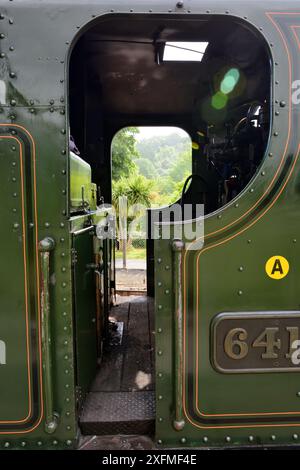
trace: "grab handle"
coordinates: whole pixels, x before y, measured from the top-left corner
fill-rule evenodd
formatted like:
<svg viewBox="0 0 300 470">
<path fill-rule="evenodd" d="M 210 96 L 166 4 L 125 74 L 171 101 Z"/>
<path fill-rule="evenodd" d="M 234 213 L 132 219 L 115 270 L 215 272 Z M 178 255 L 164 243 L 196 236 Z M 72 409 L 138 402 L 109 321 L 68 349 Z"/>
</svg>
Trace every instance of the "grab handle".
<svg viewBox="0 0 300 470">
<path fill-rule="evenodd" d="M 185 246 L 183 241 L 175 239 L 172 243 L 173 255 L 173 290 L 175 298 L 174 305 L 174 341 L 175 349 L 174 353 L 175 361 L 174 367 L 175 381 L 175 419 L 173 422 L 174 429 L 178 431 L 182 430 L 185 425 L 185 422 L 183 418 L 183 316 L 182 293 L 182 254 Z"/>
<path fill-rule="evenodd" d="M 42 335 L 42 364 L 44 389 L 45 411 L 45 429 L 48 434 L 52 433 L 56 430 L 58 423 L 58 415 L 54 412 L 53 405 L 53 388 L 52 365 L 51 325 L 49 284 L 50 282 L 49 268 L 50 264 L 50 253 L 54 250 L 55 244 L 54 239 L 47 237 L 39 242 L 40 261 L 41 273 L 41 313 Z"/>
</svg>

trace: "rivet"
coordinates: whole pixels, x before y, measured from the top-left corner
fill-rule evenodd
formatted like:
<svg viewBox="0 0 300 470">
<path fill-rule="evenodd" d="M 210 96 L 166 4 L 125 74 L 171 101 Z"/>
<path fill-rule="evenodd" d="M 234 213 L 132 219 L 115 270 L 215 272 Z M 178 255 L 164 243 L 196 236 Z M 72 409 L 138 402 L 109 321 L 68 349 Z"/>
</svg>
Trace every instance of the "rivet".
<svg viewBox="0 0 300 470">
<path fill-rule="evenodd" d="M 163 353 L 160 349 L 157 354 L 158 354 L 160 357 Z"/>
<path fill-rule="evenodd" d="M 280 101 L 280 107 L 284 108 L 285 106 L 286 108 L 286 102 L 284 101 Z"/>
<path fill-rule="evenodd" d="M 160 259 L 159 257 L 157 261 L 158 263 L 159 265 L 162 261 L 161 257 Z"/>
<path fill-rule="evenodd" d="M 169 270 L 170 268 L 169 264 L 168 266 L 167 264 L 165 267 L 165 270 Z"/>
<path fill-rule="evenodd" d="M 250 190 L 250 193 L 253 193 L 254 191 L 254 189 L 252 187 Z"/>
<path fill-rule="evenodd" d="M 279 111 L 276 111 L 275 114 L 277 116 L 281 115 L 280 114 Z"/>
<path fill-rule="evenodd" d="M 3 13 L 0 14 L 0 19 L 4 19 L 5 17 Z"/>
<path fill-rule="evenodd" d="M 66 360 L 70 359 L 69 358 L 68 355 L 65 355 L 64 358 Z"/>
<path fill-rule="evenodd" d="M 14 46 L 10 46 L 9 49 L 10 51 L 14 51 Z"/>
<path fill-rule="evenodd" d="M 17 102 L 16 104 L 16 100 L 12 99 L 10 102 L 11 106 L 16 106 Z"/>
<path fill-rule="evenodd" d="M 158 310 L 162 310 L 162 305 L 159 305 L 158 308 Z"/>
<path fill-rule="evenodd" d="M 248 242 L 246 243 L 251 244 L 252 242 L 252 240 L 250 239 L 246 241 Z"/>
<path fill-rule="evenodd" d="M 226 436 L 225 440 L 227 441 L 225 442 L 231 442 L 231 437 L 230 436 Z"/>
<path fill-rule="evenodd" d="M 66 195 L 66 189 L 63 189 L 62 192 L 63 195 Z"/>
<path fill-rule="evenodd" d="M 65 115 L 65 110 L 63 109 L 61 109 L 60 112 L 61 115 Z"/>
<path fill-rule="evenodd" d="M 222 217 L 222 215 L 220 214 L 216 217 L 219 219 L 223 218 Z"/>
<path fill-rule="evenodd" d="M 54 112 L 54 108 L 52 107 L 50 107 L 50 112 L 53 113 Z"/>
<path fill-rule="evenodd" d="M 69 370 L 67 368 L 65 371 L 66 376 L 67 375 L 69 374 Z"/>
<path fill-rule="evenodd" d="M 18 223 L 14 223 L 13 226 L 14 229 L 18 229 L 19 228 L 19 224 Z"/>
<path fill-rule="evenodd" d="M 62 267 L 61 270 L 62 272 L 66 272 L 66 267 Z"/>
<path fill-rule="evenodd" d="M 42 446 L 43 442 L 42 444 L 42 441 L 38 441 L 37 444 L 38 446 Z"/>
<path fill-rule="evenodd" d="M 275 138 L 276 137 L 280 134 L 276 131 L 274 133 Z"/>
<path fill-rule="evenodd" d="M 24 441 L 22 441 L 21 444 L 22 447 L 25 447 L 26 446 L 26 442 Z"/>
<path fill-rule="evenodd" d="M 297 243 L 297 239 L 293 239 L 293 243 Z"/>
<path fill-rule="evenodd" d="M 6 36 L 2 33 L 0 33 L 0 39 L 4 39 L 5 37 Z"/>
<path fill-rule="evenodd" d="M 61 229 L 62 228 L 66 227 L 65 226 L 65 225 L 62 221 L 60 224 Z"/>
<path fill-rule="evenodd" d="M 208 442 L 208 437 L 204 436 L 206 437 L 203 437 L 203 442 L 206 443 Z"/>
<path fill-rule="evenodd" d="M 161 396 L 160 394 L 158 397 L 158 400 L 162 400 L 163 398 L 162 394 Z"/>
<path fill-rule="evenodd" d="M 162 440 L 159 439 L 157 442 L 157 444 L 161 445 L 162 444 Z"/>
<path fill-rule="evenodd" d="M 265 171 L 262 171 L 261 174 L 263 176 L 265 176 Z"/>
<path fill-rule="evenodd" d="M 298 435 L 297 434 L 293 434 L 293 438 L 294 440 L 298 440 Z"/>
<path fill-rule="evenodd" d="M 238 293 L 239 296 L 243 295 L 243 291 L 239 290 Z"/>
<path fill-rule="evenodd" d="M 167 295 L 170 293 L 169 289 L 166 289 L 165 292 L 166 296 Z"/>
<path fill-rule="evenodd" d="M 61 129 L 61 132 L 63 135 L 66 134 L 66 130 L 65 129 Z"/>
<path fill-rule="evenodd" d="M 159 281 L 157 284 L 159 288 L 160 287 L 162 286 L 162 282 Z"/>
<path fill-rule="evenodd" d="M 183 8 L 184 4 L 184 2 L 182 1 L 178 1 L 176 5 L 178 9 L 179 8 Z"/>
<path fill-rule="evenodd" d="M 61 97 L 60 100 L 61 103 L 64 103 L 65 99 L 64 101 L 64 97 Z"/>
<path fill-rule="evenodd" d="M 6 56 L 7 55 L 3 52 L 0 53 L 0 58 L 5 58 Z"/>
<path fill-rule="evenodd" d="M 10 74 L 9 74 L 11 78 L 16 78 L 16 73 L 14 72 L 10 72 Z"/>
<path fill-rule="evenodd" d="M 67 440 L 66 442 L 67 446 L 68 446 L 72 445 L 72 441 L 71 440 Z"/>
<path fill-rule="evenodd" d="M 66 346 L 68 345 L 68 341 L 66 339 L 63 344 Z"/>
<path fill-rule="evenodd" d="M 240 272 L 243 272 L 244 271 L 244 267 L 242 266 L 240 266 L 239 269 Z"/>
<path fill-rule="evenodd" d="M 158 420 L 159 422 L 163 422 L 163 418 L 159 417 Z"/>
<path fill-rule="evenodd" d="M 67 312 L 63 312 L 62 316 L 63 314 L 63 317 L 66 317 L 67 316 Z M 65 284 L 66 286 L 66 283 L 62 283 Z M 63 285 L 63 287 L 64 287 L 64 286 Z"/>
<path fill-rule="evenodd" d="M 16 151 L 16 147 L 14 146 L 12 146 L 11 149 L 12 151 Z"/>
<path fill-rule="evenodd" d="M 12 18 L 9 19 L 9 23 L 11 26 L 14 22 Z"/>
<path fill-rule="evenodd" d="M 14 176 L 12 179 L 13 182 L 16 182 L 16 178 Z"/>
<path fill-rule="evenodd" d="M 68 411 L 64 414 L 68 417 L 69 417 L 71 413 Z"/>
<path fill-rule="evenodd" d="M 184 444 L 186 443 L 186 438 L 182 437 L 180 440 L 181 443 Z"/>
<path fill-rule="evenodd" d="M 67 389 L 69 389 L 69 384 L 66 384 L 65 387 Z"/>
<path fill-rule="evenodd" d="M 31 108 L 30 111 L 31 114 L 34 114 L 35 113 L 35 109 L 33 108 Z"/>
<path fill-rule="evenodd" d="M 159 378 L 162 378 L 163 376 L 164 375 L 160 372 L 157 374 Z"/>
<path fill-rule="evenodd" d="M 53 443 L 54 446 L 57 446 L 58 445 L 58 441 L 56 440 L 54 440 Z"/>
<path fill-rule="evenodd" d="M 271 435 L 271 440 L 274 441 L 276 440 L 276 436 L 275 435 Z"/>
<path fill-rule="evenodd" d="M 61 172 L 64 176 L 66 174 L 66 170 L 62 170 Z"/>
<path fill-rule="evenodd" d="M 162 332 L 162 328 L 158 328 L 157 332 L 158 330 L 158 333 L 160 333 Z"/>
<path fill-rule="evenodd" d="M 253 442 L 254 440 L 254 438 L 251 434 L 248 439 L 250 441 L 248 442 Z"/>
<path fill-rule="evenodd" d="M 60 237 L 60 242 L 63 243 L 64 243 L 65 239 L 62 237 L 61 239 Z"/>
<path fill-rule="evenodd" d="M 70 431 L 71 430 L 71 426 L 67 425 L 69 426 L 66 426 L 66 430 Z"/>
<path fill-rule="evenodd" d="M 17 197 L 17 193 L 13 193 L 13 197 L 16 198 Z"/>
<path fill-rule="evenodd" d="M 297 394 L 297 397 L 300 397 L 300 392 L 297 392 L 296 396 Z"/>
<path fill-rule="evenodd" d="M 61 154 L 64 155 L 66 154 L 66 150 L 64 148 L 62 151 L 61 149 Z"/>
<path fill-rule="evenodd" d="M 269 154 L 269 157 L 273 157 L 273 153 L 271 151 Z"/>
<path fill-rule="evenodd" d="M 235 205 L 235 208 L 238 208 L 239 206 L 239 204 L 237 202 Z"/>
<path fill-rule="evenodd" d="M 48 222 L 47 222 L 44 224 L 46 228 L 49 228 L 50 227 L 50 223 Z"/>
<path fill-rule="evenodd" d="M 9 442 L 5 442 L 4 445 L 5 448 L 7 448 L 11 445 L 10 444 Z"/>
</svg>

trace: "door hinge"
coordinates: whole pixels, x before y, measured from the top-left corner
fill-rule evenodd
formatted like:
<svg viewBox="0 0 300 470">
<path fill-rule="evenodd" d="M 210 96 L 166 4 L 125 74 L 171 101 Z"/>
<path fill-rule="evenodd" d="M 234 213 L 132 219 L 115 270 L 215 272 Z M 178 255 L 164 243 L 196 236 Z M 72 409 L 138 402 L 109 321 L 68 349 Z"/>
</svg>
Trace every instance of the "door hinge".
<svg viewBox="0 0 300 470">
<path fill-rule="evenodd" d="M 74 248 L 72 248 L 71 251 L 71 262 L 73 267 L 77 262 L 78 260 L 77 254 L 77 250 Z"/>
</svg>

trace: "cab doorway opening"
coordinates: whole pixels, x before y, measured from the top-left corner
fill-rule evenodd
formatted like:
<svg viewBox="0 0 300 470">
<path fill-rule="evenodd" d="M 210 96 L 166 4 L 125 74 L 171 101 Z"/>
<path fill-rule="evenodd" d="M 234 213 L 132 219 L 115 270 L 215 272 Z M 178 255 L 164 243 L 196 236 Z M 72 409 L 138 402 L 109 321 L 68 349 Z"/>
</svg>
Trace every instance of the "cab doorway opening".
<svg viewBox="0 0 300 470">
<path fill-rule="evenodd" d="M 204 204 L 206 217 L 216 217 L 223 208 L 235 203 L 246 191 L 258 172 L 264 158 L 270 131 L 271 63 L 268 49 L 260 33 L 238 19 L 220 15 L 193 16 L 151 15 L 111 15 L 92 22 L 74 46 L 70 60 L 69 77 L 69 110 L 70 132 L 78 154 L 71 155 L 70 166 L 70 218 L 74 239 L 74 248 L 78 261 L 74 266 L 74 318 L 75 328 L 74 345 L 77 357 L 78 410 L 82 433 L 99 435 L 140 434 L 153 434 L 155 426 L 155 336 L 154 317 L 159 317 L 159 311 L 154 312 L 154 299 L 156 291 L 154 240 L 148 238 L 146 246 L 147 289 L 144 296 L 116 300 L 116 240 L 98 237 L 93 228 L 104 218 L 114 215 L 108 207 L 113 201 L 113 174 L 111 150 L 114 137 L 123 129 L 149 127 L 175 127 L 184 130 L 191 139 L 191 169 L 185 180 L 186 184 L 175 200 L 167 203 Z M 123 335 L 115 326 L 123 322 Z M 146 144 L 147 151 L 151 152 L 150 145 Z"/>
</svg>

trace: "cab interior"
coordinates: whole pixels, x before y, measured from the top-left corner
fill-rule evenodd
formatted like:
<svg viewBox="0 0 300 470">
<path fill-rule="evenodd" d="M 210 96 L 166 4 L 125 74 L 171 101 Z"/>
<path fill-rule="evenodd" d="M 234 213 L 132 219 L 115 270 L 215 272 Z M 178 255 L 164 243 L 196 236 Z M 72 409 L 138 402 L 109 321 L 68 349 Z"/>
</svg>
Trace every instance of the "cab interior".
<svg viewBox="0 0 300 470">
<path fill-rule="evenodd" d="M 135 15 L 125 16 L 111 15 L 94 20 L 81 34 L 72 49 L 69 65 L 70 178 L 70 224 L 77 260 L 73 271 L 75 340 L 77 363 L 78 408 L 82 434 L 150 434 L 154 432 L 155 409 L 155 337 L 153 300 L 155 292 L 153 240 L 147 239 L 147 297 L 136 296 L 116 302 L 116 288 L 114 263 L 115 241 L 96 234 L 94 227 L 111 214 L 106 205 L 112 201 L 111 154 L 112 139 L 121 128 L 132 126 L 171 126 L 183 128 L 193 141 L 192 172 L 179 202 L 204 205 L 206 215 L 210 216 L 239 196 L 256 174 L 264 157 L 270 132 L 271 112 L 271 64 L 270 53 L 261 33 L 247 23 L 229 16 Z M 169 47 L 185 52 L 185 56 L 167 55 Z"/>
</svg>

